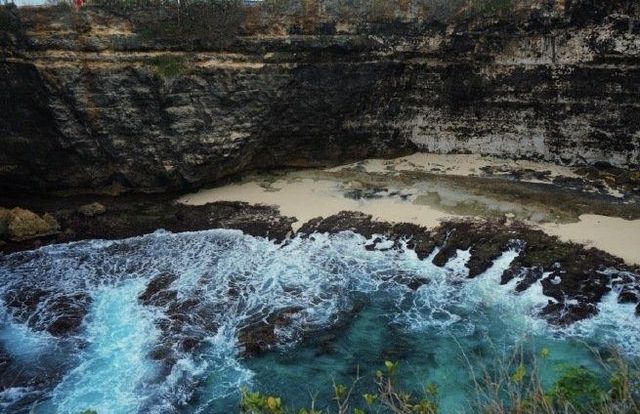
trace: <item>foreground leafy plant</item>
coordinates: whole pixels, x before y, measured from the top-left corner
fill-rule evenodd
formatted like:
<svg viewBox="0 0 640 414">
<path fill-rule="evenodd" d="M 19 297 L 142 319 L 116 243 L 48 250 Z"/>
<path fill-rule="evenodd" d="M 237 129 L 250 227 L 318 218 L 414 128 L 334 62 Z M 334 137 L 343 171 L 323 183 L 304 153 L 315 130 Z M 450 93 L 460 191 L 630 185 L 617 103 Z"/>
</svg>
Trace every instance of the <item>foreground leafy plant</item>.
<svg viewBox="0 0 640 414">
<path fill-rule="evenodd" d="M 599 405 L 606 401 L 606 393 L 599 383 L 595 374 L 582 367 L 570 366 L 565 366 L 560 369 L 561 373 L 561 377 L 555 384 L 547 394 L 556 405 L 570 405 L 580 410 L 582 410 Z"/>
<path fill-rule="evenodd" d="M 640 368 L 630 364 L 618 355 L 606 361 L 601 361 L 604 374 L 599 375 L 585 367 L 568 365 L 558 367 L 559 377 L 551 386 L 545 389 L 540 378 L 540 363 L 545 364 L 551 353 L 546 347 L 537 352 L 538 358 L 526 365 L 524 356 L 517 352 L 510 360 L 501 363 L 496 372 L 476 382 L 476 402 L 468 412 L 490 414 L 640 414 Z M 358 373 L 351 386 L 333 383 L 332 406 L 319 411 L 315 407 L 316 400 L 312 399 L 311 406 L 294 410 L 286 410 L 281 398 L 243 390 L 240 407 L 243 413 L 258 414 L 371 414 L 375 413 L 406 414 L 440 414 L 440 391 L 437 384 L 427 384 L 417 396 L 398 387 L 400 363 L 386 360 L 383 368 L 375 372 L 374 386 L 359 396 L 354 393 L 355 385 L 362 379 Z"/>
<path fill-rule="evenodd" d="M 354 395 L 355 386 L 362 378 L 358 373 L 350 387 L 340 384 L 333 384 L 333 400 L 335 407 L 335 411 L 324 411 L 315 409 L 315 401 L 312 401 L 310 408 L 303 408 L 286 413 L 309 414 L 360 414 L 375 413 L 412 414 L 438 414 L 438 388 L 436 384 L 430 384 L 424 387 L 423 396 L 417 397 L 396 387 L 397 362 L 385 361 L 385 368 L 376 372 L 375 379 L 375 390 L 370 393 L 364 393 L 362 397 L 363 407 L 351 407 L 361 402 Z M 258 392 L 253 392 L 243 389 L 241 398 L 240 407 L 242 413 L 259 414 L 279 414 L 284 413 L 281 398 L 265 395 Z"/>
<path fill-rule="evenodd" d="M 279 414 L 283 413 L 282 402 L 280 397 L 262 394 L 259 392 L 251 392 L 244 388 L 243 387 L 240 405 L 240 407 L 243 413 L 256 414 Z"/>
</svg>

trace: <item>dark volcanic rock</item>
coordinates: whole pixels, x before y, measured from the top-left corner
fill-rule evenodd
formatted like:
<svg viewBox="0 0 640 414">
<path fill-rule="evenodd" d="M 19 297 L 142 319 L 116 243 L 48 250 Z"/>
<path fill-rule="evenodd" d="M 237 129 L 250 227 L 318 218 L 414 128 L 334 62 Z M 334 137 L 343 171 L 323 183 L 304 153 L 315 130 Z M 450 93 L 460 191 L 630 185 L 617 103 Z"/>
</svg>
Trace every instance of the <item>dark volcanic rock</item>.
<svg viewBox="0 0 640 414">
<path fill-rule="evenodd" d="M 372 220 L 371 216 L 356 212 L 342 212 L 324 219 L 319 218 L 310 221 L 302 226 L 298 233 L 309 234 L 316 232 L 322 232 L 335 233 L 341 231 L 352 231 L 369 238 L 375 235 L 382 235 L 394 241 L 395 247 L 399 247 L 402 240 L 406 240 L 408 247 L 415 250 L 419 258 L 423 259 L 429 255 L 435 247 L 439 246 L 440 250 L 433 260 L 435 265 L 444 266 L 451 258 L 455 257 L 457 250 L 464 250 L 471 249 L 472 257 L 467 265 L 470 277 L 474 277 L 488 269 L 496 258 L 508 247 L 512 244 L 516 234 L 509 228 L 504 226 L 504 222 L 498 221 L 479 221 L 465 220 L 444 223 L 438 228 L 431 230 L 417 225 L 406 223 L 391 224 Z M 376 245 L 374 240 L 370 247 Z"/>
<path fill-rule="evenodd" d="M 81 325 L 88 311 L 89 306 L 91 302 L 91 298 L 87 295 L 82 293 L 78 293 L 73 295 L 63 296 L 55 299 L 50 303 L 48 303 L 45 312 L 51 312 L 53 315 L 52 320 L 47 327 L 48 332 L 55 336 L 62 336 L 76 331 Z"/>
<path fill-rule="evenodd" d="M 162 308 L 163 317 L 155 322 L 162 333 L 159 341 L 149 353 L 151 358 L 162 362 L 165 373 L 169 373 L 176 361 L 185 353 L 192 353 L 200 346 L 206 337 L 215 335 L 218 329 L 217 321 L 219 315 L 224 312 L 224 307 L 212 305 L 201 297 L 205 294 L 199 289 L 194 289 L 185 297 L 178 297 L 178 291 L 171 288 L 171 284 L 179 277 L 170 273 L 161 273 L 152 278 L 145 289 L 137 298 L 142 305 Z"/>
<path fill-rule="evenodd" d="M 144 292 L 140 294 L 138 298 L 144 305 L 163 306 L 176 299 L 175 291 L 167 292 L 167 289 L 171 283 L 177 279 L 177 276 L 170 273 L 163 273 L 151 279 Z"/>
<path fill-rule="evenodd" d="M 618 303 L 638 303 L 640 300 L 640 296 L 636 290 L 631 288 L 625 288 L 619 293 L 618 298 Z"/>
<path fill-rule="evenodd" d="M 258 237 L 265 237 L 281 241 L 292 233 L 292 225 L 297 219 L 280 215 L 278 209 L 270 206 L 249 204 L 240 202 L 219 202 L 198 206 L 178 206 L 175 215 L 176 223 L 168 228 L 173 231 L 189 231 L 208 228 L 221 228 L 238 229 L 247 234 Z"/>
<path fill-rule="evenodd" d="M 83 215 L 88 217 L 92 217 L 98 215 L 106 213 L 106 207 L 100 203 L 94 202 L 94 203 L 83 205 L 78 208 L 78 212 Z"/>
<path fill-rule="evenodd" d="M 237 229 L 252 236 L 265 237 L 280 241 L 285 239 L 292 231 L 291 223 L 295 222 L 295 218 L 281 216 L 275 207 L 235 202 L 220 202 L 197 206 L 174 204 L 170 196 L 146 199 L 136 197 L 119 196 L 121 197 L 106 197 L 100 201 L 108 210 L 102 214 L 88 217 L 69 208 L 73 203 L 83 202 L 64 198 L 48 200 L 43 204 L 59 222 L 62 232 L 53 237 L 35 240 L 41 245 L 53 243 L 87 239 L 121 239 L 150 233 L 160 228 L 175 232 L 194 231 L 216 228 Z M 17 251 L 39 247 L 31 240 L 20 242 L 9 241 L 0 247 L 0 251 L 8 252 Z M 11 202 L 33 202 L 20 200 Z"/>
<path fill-rule="evenodd" d="M 258 322 L 248 324 L 238 331 L 238 339 L 240 344 L 243 348 L 245 354 L 254 356 L 270 349 L 279 343 L 280 339 L 276 334 L 276 330 L 286 326 L 290 323 L 291 319 L 301 309 L 283 309 Z"/>
<path fill-rule="evenodd" d="M 313 219 L 303 225 L 298 233 L 303 237 L 313 237 L 313 233 L 352 231 L 370 239 L 363 247 L 374 250 L 385 239 L 392 242 L 391 248 L 399 249 L 405 247 L 414 249 L 420 259 L 425 259 L 438 247 L 438 252 L 433 259 L 434 264 L 442 266 L 457 255 L 458 250 L 469 251 L 470 259 L 466 264 L 469 277 L 477 277 L 487 270 L 506 249 L 512 248 L 521 252 L 502 276 L 503 285 L 516 278 L 515 291 L 520 292 L 539 282 L 545 295 L 555 300 L 542 312 L 552 323 L 569 323 L 597 313 L 596 304 L 610 291 L 612 282 L 622 293 L 621 300 L 634 301 L 638 276 L 619 259 L 597 249 L 589 249 L 577 244 L 561 242 L 556 238 L 517 222 L 512 223 L 501 220 L 461 220 L 445 222 L 431 230 L 413 224 L 401 223 L 396 224 L 374 221 L 370 216 L 356 212 L 343 212 L 329 217 Z M 178 206 L 168 203 L 139 203 L 115 202 L 103 215 L 88 217 L 60 210 L 55 213 L 63 226 L 72 229 L 74 238 L 117 238 L 143 234 L 161 227 L 174 231 L 185 231 L 215 228 L 237 228 L 249 234 L 283 240 L 292 233 L 291 226 L 294 219 L 280 216 L 274 208 L 263 206 L 252 206 L 245 203 L 214 203 L 198 207 Z M 58 335 L 73 331 L 80 325 L 90 299 L 86 297 L 68 298 L 58 293 L 35 289 L 11 291 L 5 296 L 5 300 L 16 316 Z M 184 327 L 196 317 L 201 321 L 215 319 L 208 317 L 213 310 L 200 308 L 197 295 L 184 300 L 178 300 L 177 292 L 169 288 L 176 275 L 162 274 L 154 278 L 140 297 L 141 304 L 166 308 L 169 317 L 161 329 L 188 340 L 184 347 L 191 348 L 194 342 L 202 339 L 202 333 L 184 332 Z M 418 289 L 425 281 L 416 280 L 409 275 L 398 275 L 398 280 L 412 289 Z M 42 303 L 46 304 L 50 317 L 46 322 L 33 315 Z M 239 287 L 229 287 L 229 298 L 240 297 Z M 204 332 L 215 332 L 218 326 L 201 326 Z M 257 337 L 267 337 L 265 327 L 256 327 L 263 333 Z M 20 249 L 22 245 L 8 244 L 5 248 Z M 246 336 L 248 343 L 255 342 L 253 336 Z M 125 248 L 115 243 L 114 249 Z M 256 340 L 269 344 L 268 340 Z"/>
<path fill-rule="evenodd" d="M 88 311 L 92 299 L 89 295 L 82 293 L 69 294 L 59 291 L 43 290 L 36 287 L 22 286 L 6 292 L 3 299 L 13 317 L 37 330 L 45 330 L 55 336 L 64 336 L 72 333 L 80 327 Z"/>
<path fill-rule="evenodd" d="M 469 278 L 474 277 L 486 271 L 492 264 L 510 245 L 517 238 L 515 233 L 506 226 L 504 221 L 493 221 L 479 222 L 468 220 L 462 220 L 457 222 L 446 223 L 439 229 L 439 239 L 443 241 L 440 251 L 434 258 L 433 263 L 439 266 L 443 266 L 451 259 L 456 256 L 458 250 L 469 250 L 472 256 L 466 266 L 469 270 Z"/>
<path fill-rule="evenodd" d="M 415 250 L 419 258 L 423 259 L 428 256 L 436 245 L 436 233 L 418 225 L 407 223 L 400 223 L 394 224 L 376 221 L 372 220 L 372 216 L 357 212 L 348 212 L 344 211 L 326 218 L 319 218 L 313 219 L 303 225 L 298 231 L 298 234 L 309 235 L 315 232 L 322 233 L 335 233 L 343 231 L 351 231 L 362 235 L 368 239 L 375 235 L 381 235 L 386 237 L 393 241 L 396 248 L 400 247 L 403 240 L 407 242 L 407 247 Z"/>
<path fill-rule="evenodd" d="M 518 278 L 519 279 L 515 287 L 515 292 L 521 292 L 529 288 L 533 284 L 542 278 L 543 274 L 543 269 L 539 267 L 529 269 L 521 268 L 516 269 L 510 268 L 504 271 L 501 280 L 501 284 L 505 284 L 514 278 Z M 555 279 L 553 279 L 552 283 L 555 283 Z"/>
<path fill-rule="evenodd" d="M 572 304 L 562 303 L 550 303 L 543 308 L 542 313 L 550 323 L 561 326 L 569 325 L 577 321 L 591 317 L 597 314 L 598 310 L 596 304 L 583 302 L 581 303 Z"/>
<path fill-rule="evenodd" d="M 638 278 L 620 259 L 599 250 L 561 241 L 540 231 L 518 222 L 510 223 L 503 220 L 461 220 L 445 222 L 432 230 L 409 224 L 392 224 L 373 221 L 371 217 L 361 213 L 343 212 L 325 219 L 314 219 L 302 226 L 299 232 L 308 235 L 314 232 L 328 232 L 353 231 L 369 238 L 375 235 L 382 235 L 394 242 L 394 248 L 401 248 L 400 240 L 408 240 L 408 245 L 415 249 L 421 259 L 426 258 L 436 246 L 440 249 L 433 259 L 434 265 L 443 266 L 456 255 L 458 250 L 469 251 L 472 257 L 466 264 L 470 277 L 477 277 L 489 268 L 505 249 L 516 248 L 520 253 L 501 277 L 501 283 L 505 284 L 516 278 L 516 292 L 521 292 L 540 281 L 544 295 L 554 299 L 542 310 L 542 315 L 552 323 L 562 325 L 593 316 L 598 312 L 597 305 L 605 294 L 609 293 L 614 276 L 619 279 L 616 283 L 622 286 L 635 286 Z M 625 278 L 619 278 L 618 274 L 627 274 Z M 374 247 L 376 239 L 369 244 Z"/>
</svg>

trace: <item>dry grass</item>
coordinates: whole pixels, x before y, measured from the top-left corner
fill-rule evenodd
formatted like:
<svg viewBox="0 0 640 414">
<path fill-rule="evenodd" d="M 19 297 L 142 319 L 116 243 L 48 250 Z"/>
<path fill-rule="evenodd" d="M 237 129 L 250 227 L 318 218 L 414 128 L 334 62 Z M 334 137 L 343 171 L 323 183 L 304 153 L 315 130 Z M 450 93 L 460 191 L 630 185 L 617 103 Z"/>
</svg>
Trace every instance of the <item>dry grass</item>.
<svg viewBox="0 0 640 414">
<path fill-rule="evenodd" d="M 558 368 L 559 376 L 552 386 L 545 387 L 541 378 L 541 368 L 548 363 L 549 351 L 543 348 L 533 359 L 519 350 L 489 370 L 478 371 L 462 353 L 469 366 L 469 371 L 475 385 L 473 400 L 469 402 L 468 412 L 489 414 L 640 414 L 640 365 L 616 353 L 605 359 L 595 354 L 602 368 L 598 374 L 580 366 L 563 366 Z M 376 372 L 373 389 L 361 395 L 354 394 L 355 385 L 363 379 L 358 372 L 350 387 L 333 383 L 333 407 L 323 411 L 316 410 L 317 401 L 313 397 L 307 408 L 286 409 L 287 404 L 278 397 L 244 392 L 240 412 L 252 414 L 359 414 L 370 413 L 411 414 L 437 414 L 441 412 L 438 405 L 439 393 L 446 394 L 447 389 L 439 390 L 436 384 L 428 384 L 418 396 L 402 389 L 397 385 L 402 378 L 398 363 L 386 361 L 383 369 Z M 267 402 L 277 400 L 277 407 Z M 253 399 L 248 402 L 247 395 L 251 395 Z"/>
</svg>

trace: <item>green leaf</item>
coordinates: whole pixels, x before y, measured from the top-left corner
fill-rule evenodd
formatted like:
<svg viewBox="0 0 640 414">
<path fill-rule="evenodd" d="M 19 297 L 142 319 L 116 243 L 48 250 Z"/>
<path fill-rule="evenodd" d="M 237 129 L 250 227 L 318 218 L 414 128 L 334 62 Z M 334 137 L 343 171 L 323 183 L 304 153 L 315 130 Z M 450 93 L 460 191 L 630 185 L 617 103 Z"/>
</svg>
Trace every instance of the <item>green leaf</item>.
<svg viewBox="0 0 640 414">
<path fill-rule="evenodd" d="M 370 406 L 377 401 L 378 397 L 377 395 L 371 394 L 365 394 L 364 393 L 363 398 L 368 406 Z"/>
<path fill-rule="evenodd" d="M 527 371 L 525 366 L 522 364 L 520 364 L 512 375 L 511 380 L 515 383 L 521 383 L 523 380 L 525 376 Z"/>
<path fill-rule="evenodd" d="M 582 367 L 570 366 L 560 368 L 561 376 L 547 394 L 553 401 L 560 402 L 568 402 L 577 408 L 582 410 L 600 403 L 605 399 L 606 393 L 600 385 L 596 376 L 590 371 Z"/>
<path fill-rule="evenodd" d="M 387 360 L 386 362 L 385 360 L 385 366 L 387 370 L 390 375 L 393 375 L 395 371 L 397 366 L 397 361 L 396 363 Z"/>
<path fill-rule="evenodd" d="M 334 385 L 334 388 L 335 396 L 337 400 L 341 400 L 346 396 L 347 392 L 347 387 L 341 384 L 336 384 L 338 385 Z"/>
<path fill-rule="evenodd" d="M 439 393 L 438 385 L 435 383 L 429 383 L 425 388 L 425 394 L 428 396 L 432 397 L 436 397 Z"/>
<path fill-rule="evenodd" d="M 541 358 L 546 359 L 550 356 L 550 349 L 545 347 L 541 349 L 539 353 Z"/>
</svg>

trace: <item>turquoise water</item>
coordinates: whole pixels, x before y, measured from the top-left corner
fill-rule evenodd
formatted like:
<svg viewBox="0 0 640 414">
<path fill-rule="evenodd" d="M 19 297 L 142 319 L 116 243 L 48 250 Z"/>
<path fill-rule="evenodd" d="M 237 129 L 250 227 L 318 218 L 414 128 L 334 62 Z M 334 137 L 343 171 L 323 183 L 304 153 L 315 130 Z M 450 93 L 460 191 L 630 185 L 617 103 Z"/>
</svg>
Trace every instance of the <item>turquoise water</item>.
<svg viewBox="0 0 640 414">
<path fill-rule="evenodd" d="M 93 308 L 86 327 L 86 339 L 88 346 L 80 352 L 78 364 L 67 373 L 51 394 L 52 398 L 40 407 L 40 412 L 62 412 L 77 413 L 89 407 L 101 413 L 112 411 L 113 402 L 117 401 L 119 411 L 132 413 L 142 409 L 153 390 L 152 381 L 157 368 L 154 364 L 147 360 L 146 354 L 158 337 L 160 332 L 155 328 L 152 312 L 139 304 L 136 293 L 144 288 L 145 280 L 135 279 L 110 287 L 101 287 L 95 292 Z"/>
<path fill-rule="evenodd" d="M 572 363 L 598 371 L 598 363 L 588 345 L 600 350 L 614 345 L 631 354 L 640 352 L 640 335 L 632 305 L 617 305 L 614 293 L 604 299 L 599 316 L 564 329 L 553 329 L 535 315 L 547 301 L 537 284 L 521 294 L 514 294 L 515 281 L 501 287 L 500 274 L 518 254 L 517 249 L 506 251 L 485 274 L 469 281 L 464 265 L 469 253 L 462 251 L 442 269 L 433 265 L 428 258 L 420 261 L 410 249 L 366 251 L 364 237 L 351 233 L 297 238 L 281 244 L 226 229 L 178 234 L 162 232 L 123 241 L 92 241 L 46 247 L 39 250 L 0 257 L 0 281 L 3 296 L 11 290 L 37 287 L 61 298 L 81 293 L 92 297 L 81 329 L 68 337 L 56 338 L 40 329 L 53 314 L 42 304 L 37 318 L 19 319 L 9 307 L 3 308 L 0 345 L 11 358 L 10 369 L 41 379 L 45 370 L 47 379 L 8 387 L 0 392 L 0 406 L 5 412 L 74 413 L 90 408 L 102 413 L 235 413 L 241 386 L 280 395 L 288 406 L 309 405 L 310 395 L 317 394 L 318 409 L 328 404 L 333 381 L 349 384 L 358 372 L 364 377 L 358 387 L 370 387 L 374 372 L 387 360 L 399 361 L 405 388 L 417 390 L 429 383 L 439 384 L 443 413 L 469 411 L 475 379 L 496 369 L 506 356 L 520 352 L 528 362 L 543 348 L 549 348 L 550 355 L 541 365 L 544 382 L 551 385 L 561 364 Z M 143 305 L 137 298 L 151 279 L 162 272 L 177 275 L 171 286 L 177 301 L 195 304 L 178 330 L 164 332 L 159 328 L 170 319 L 166 308 Z M 295 308 L 289 323 L 276 329 L 278 346 L 253 358 L 244 357 L 238 338 L 239 330 L 277 313 Z M 174 363 L 167 365 L 149 356 L 158 343 L 171 343 Z M 185 338 L 199 338 L 198 347 L 186 350 L 177 345 Z"/>
</svg>

